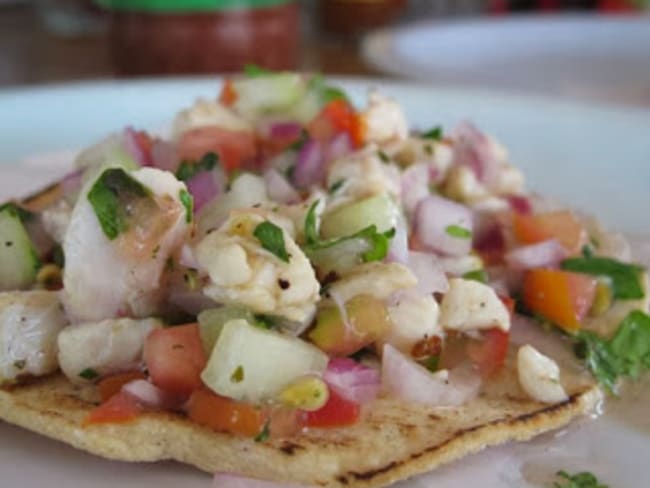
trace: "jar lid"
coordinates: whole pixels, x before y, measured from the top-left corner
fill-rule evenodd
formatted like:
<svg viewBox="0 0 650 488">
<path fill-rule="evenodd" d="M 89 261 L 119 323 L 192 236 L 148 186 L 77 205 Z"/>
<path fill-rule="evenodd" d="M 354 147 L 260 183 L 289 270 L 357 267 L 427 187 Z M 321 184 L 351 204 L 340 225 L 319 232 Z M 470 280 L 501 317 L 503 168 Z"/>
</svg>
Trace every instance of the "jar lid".
<svg viewBox="0 0 650 488">
<path fill-rule="evenodd" d="M 98 4 L 105 8 L 116 10 L 143 11 L 168 12 L 194 12 L 199 11 L 232 10 L 250 8 L 259 8 L 270 7 L 288 3 L 292 0 L 95 0 Z"/>
</svg>

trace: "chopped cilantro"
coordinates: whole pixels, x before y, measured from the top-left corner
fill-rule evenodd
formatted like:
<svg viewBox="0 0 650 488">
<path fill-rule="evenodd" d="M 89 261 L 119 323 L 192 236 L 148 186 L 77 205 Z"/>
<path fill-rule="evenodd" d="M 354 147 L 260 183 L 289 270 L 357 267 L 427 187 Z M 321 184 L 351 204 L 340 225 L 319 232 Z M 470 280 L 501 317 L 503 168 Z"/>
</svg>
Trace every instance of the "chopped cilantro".
<svg viewBox="0 0 650 488">
<path fill-rule="evenodd" d="M 276 328 L 278 324 L 276 318 L 272 316 L 263 314 L 254 314 L 254 320 L 250 323 L 255 326 L 266 330 L 270 330 Z"/>
<path fill-rule="evenodd" d="M 254 439 L 255 442 L 264 442 L 268 440 L 270 436 L 270 420 L 267 420 L 264 425 L 262 429 L 259 433 Z"/>
<path fill-rule="evenodd" d="M 232 373 L 230 379 L 231 382 L 235 383 L 239 383 L 243 381 L 244 379 L 244 370 L 243 366 L 239 365 Z"/>
<path fill-rule="evenodd" d="M 129 209 L 134 201 L 150 197 L 150 191 L 121 168 L 110 168 L 103 172 L 93 185 L 87 196 L 97 217 L 104 234 L 111 240 L 115 239 L 119 234 L 125 232 L 128 228 Z"/>
<path fill-rule="evenodd" d="M 85 369 L 79 373 L 79 377 L 91 381 L 99 377 L 99 374 L 94 369 L 90 368 Z"/>
<path fill-rule="evenodd" d="M 269 221 L 264 221 L 257 226 L 254 231 L 253 234 L 259 241 L 263 248 L 267 250 L 284 262 L 289 262 L 290 256 L 287 252 L 284 239 L 283 233 L 281 228 Z"/>
<path fill-rule="evenodd" d="M 455 238 L 464 239 L 472 239 L 472 232 L 468 229 L 465 228 L 458 225 L 450 225 L 445 228 L 445 232 L 450 236 Z"/>
<path fill-rule="evenodd" d="M 566 471 L 562 470 L 556 473 L 556 477 L 562 478 L 563 481 L 554 483 L 554 488 L 609 488 L 608 485 L 601 484 L 593 474 L 588 472 L 581 472 L 574 475 L 570 475 Z"/>
<path fill-rule="evenodd" d="M 309 89 L 319 93 L 322 103 L 325 104 L 337 100 L 341 100 L 349 102 L 349 98 L 343 90 L 337 87 L 326 85 L 324 77 L 319 74 L 315 74 L 311 79 L 309 83 Z"/>
<path fill-rule="evenodd" d="M 419 362 L 421 363 L 425 368 L 431 372 L 435 372 L 438 370 L 440 361 L 440 356 L 438 355 L 433 355 Z"/>
<path fill-rule="evenodd" d="M 443 132 L 442 127 L 438 126 L 435 127 L 421 134 L 422 139 L 423 138 L 435 140 L 441 140 L 443 135 Z"/>
<path fill-rule="evenodd" d="M 628 314 L 620 324 L 616 333 L 611 339 L 604 339 L 590 331 L 579 331 L 575 337 L 576 342 L 575 349 L 578 357 L 583 358 L 588 368 L 599 382 L 609 391 L 615 394 L 617 379 L 622 376 L 637 377 L 643 368 L 650 369 L 650 316 L 639 310 L 634 310 Z"/>
<path fill-rule="evenodd" d="M 593 257 L 594 255 L 593 249 L 588 245 L 584 245 L 581 251 L 584 258 L 588 259 Z"/>
<path fill-rule="evenodd" d="M 185 189 L 181 189 L 179 193 L 179 197 L 180 201 L 184 207 L 186 212 L 186 222 L 188 223 L 192 222 L 193 212 L 193 198 L 191 194 Z"/>
<path fill-rule="evenodd" d="M 14 369 L 15 368 L 21 370 L 25 368 L 26 364 L 26 360 L 24 359 L 20 359 L 22 360 L 17 360 L 13 362 Z"/>
<path fill-rule="evenodd" d="M 344 185 L 345 181 L 346 180 L 342 178 L 333 183 L 329 188 L 328 191 L 329 195 L 334 194 Z"/>
<path fill-rule="evenodd" d="M 561 264 L 562 269 L 575 272 L 598 276 L 603 276 L 611 279 L 612 290 L 614 299 L 639 299 L 644 297 L 644 292 L 639 275 L 645 269 L 637 265 L 620 262 L 610 258 L 595 256 L 584 256 L 564 260 Z"/>
<path fill-rule="evenodd" d="M 488 281 L 488 275 L 485 269 L 476 269 L 478 270 L 473 270 L 466 273 L 462 275 L 462 279 L 471 280 L 486 284 Z"/>
<path fill-rule="evenodd" d="M 326 240 L 321 240 L 316 225 L 316 208 L 319 202 L 318 200 L 311 205 L 305 220 L 305 224 L 304 233 L 306 241 L 305 247 L 308 252 L 332 247 L 342 242 L 353 239 L 364 239 L 369 244 L 370 248 L 361 255 L 364 262 L 379 261 L 385 258 L 388 252 L 390 241 L 395 235 L 395 230 L 394 228 L 382 233 L 377 231 L 376 225 L 371 225 L 353 234 L 339 238 L 335 238 Z"/>
<path fill-rule="evenodd" d="M 270 75 L 274 73 L 273 71 L 262 68 L 257 65 L 251 63 L 244 66 L 243 70 L 246 76 L 250 78 L 254 78 L 266 76 Z"/>
<path fill-rule="evenodd" d="M 219 159 L 217 155 L 213 152 L 208 152 L 198 161 L 190 161 L 186 160 L 182 161 L 176 173 L 176 178 L 182 181 L 187 181 L 191 179 L 199 173 L 205 171 L 211 171 L 217 166 Z"/>
<path fill-rule="evenodd" d="M 300 134 L 297 140 L 290 144 L 287 149 L 294 151 L 300 151 L 309 139 L 309 133 L 304 129 L 302 129 Z M 287 168 L 287 179 L 291 179 L 292 174 L 295 168 L 293 165 Z M 292 173 L 288 173 L 289 169 Z"/>
<path fill-rule="evenodd" d="M 378 156 L 383 163 L 386 164 L 390 163 L 390 157 L 382 150 L 378 150 L 377 153 Z"/>
</svg>

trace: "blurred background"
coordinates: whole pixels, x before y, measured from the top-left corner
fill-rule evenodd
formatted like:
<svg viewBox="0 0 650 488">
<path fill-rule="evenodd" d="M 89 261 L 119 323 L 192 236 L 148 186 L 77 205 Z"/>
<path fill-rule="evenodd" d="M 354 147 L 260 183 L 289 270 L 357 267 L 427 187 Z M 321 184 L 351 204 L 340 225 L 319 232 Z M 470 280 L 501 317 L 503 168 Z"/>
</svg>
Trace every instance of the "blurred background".
<svg viewBox="0 0 650 488">
<path fill-rule="evenodd" d="M 116 77 L 150 76 L 237 71 L 249 62 L 273 69 L 317 70 L 330 74 L 396 77 L 438 83 L 546 93 L 621 103 L 650 105 L 650 0 L 173 0 L 0 0 L 0 87 Z"/>
</svg>

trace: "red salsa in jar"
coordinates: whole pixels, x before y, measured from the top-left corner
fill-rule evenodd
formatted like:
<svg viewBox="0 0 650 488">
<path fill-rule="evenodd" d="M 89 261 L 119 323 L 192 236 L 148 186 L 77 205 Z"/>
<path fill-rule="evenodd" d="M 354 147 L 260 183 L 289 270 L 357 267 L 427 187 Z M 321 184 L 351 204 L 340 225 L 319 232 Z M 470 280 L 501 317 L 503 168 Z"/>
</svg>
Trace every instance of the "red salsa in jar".
<svg viewBox="0 0 650 488">
<path fill-rule="evenodd" d="M 119 75 L 136 75 L 203 73 L 222 71 L 238 71 L 250 63 L 275 70 L 295 68 L 298 59 L 299 23 L 299 8 L 297 2 L 290 0 L 97 0 L 111 12 L 110 40 L 115 69 Z"/>
</svg>

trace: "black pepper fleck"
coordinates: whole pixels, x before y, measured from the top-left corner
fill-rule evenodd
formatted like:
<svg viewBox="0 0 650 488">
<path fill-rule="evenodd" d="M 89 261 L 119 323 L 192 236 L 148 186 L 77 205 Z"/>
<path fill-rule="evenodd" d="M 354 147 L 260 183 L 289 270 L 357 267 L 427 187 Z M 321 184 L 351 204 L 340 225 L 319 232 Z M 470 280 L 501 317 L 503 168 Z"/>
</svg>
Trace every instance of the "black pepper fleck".
<svg viewBox="0 0 650 488">
<path fill-rule="evenodd" d="M 285 290 L 289 288 L 290 286 L 290 282 L 287 280 L 282 279 L 278 279 L 278 285 L 281 289 Z"/>
</svg>

